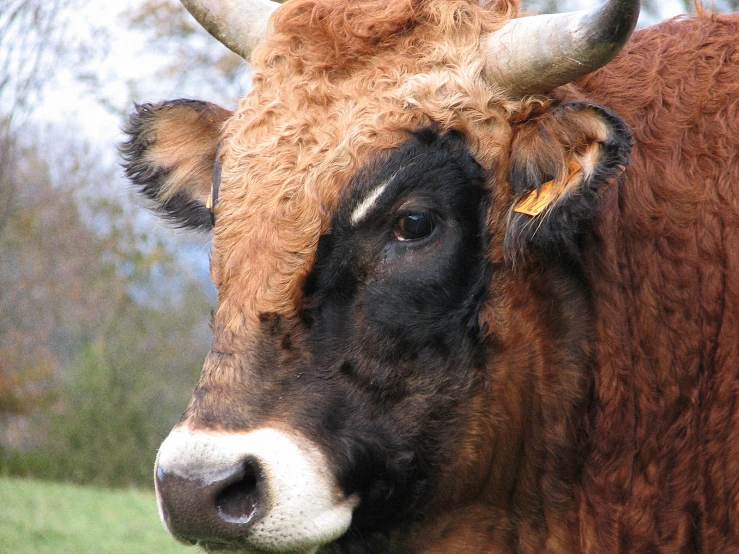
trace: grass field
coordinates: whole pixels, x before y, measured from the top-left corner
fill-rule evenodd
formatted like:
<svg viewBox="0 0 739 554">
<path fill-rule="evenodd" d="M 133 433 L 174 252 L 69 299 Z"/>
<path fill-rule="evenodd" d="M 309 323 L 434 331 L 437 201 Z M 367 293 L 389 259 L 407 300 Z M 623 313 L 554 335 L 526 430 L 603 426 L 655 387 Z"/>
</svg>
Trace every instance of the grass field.
<svg viewBox="0 0 739 554">
<path fill-rule="evenodd" d="M 153 493 L 130 490 L 112 490 L 20 479 L 0 478 L 0 554 L 157 554 L 182 553 L 197 554 L 200 550 L 179 545 L 163 529 L 158 516 Z"/>
</svg>

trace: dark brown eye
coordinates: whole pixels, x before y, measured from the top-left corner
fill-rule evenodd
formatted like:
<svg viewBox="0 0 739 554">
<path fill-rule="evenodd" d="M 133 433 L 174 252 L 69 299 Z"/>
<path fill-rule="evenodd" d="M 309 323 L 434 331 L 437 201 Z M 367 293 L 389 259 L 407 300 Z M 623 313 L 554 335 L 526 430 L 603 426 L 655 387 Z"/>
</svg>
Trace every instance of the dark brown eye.
<svg viewBox="0 0 739 554">
<path fill-rule="evenodd" d="M 394 229 L 394 234 L 397 239 L 401 241 L 411 241 L 423 239 L 431 235 L 436 226 L 435 216 L 431 213 L 427 212 L 419 212 L 415 213 L 408 213 L 399 218 Z"/>
</svg>

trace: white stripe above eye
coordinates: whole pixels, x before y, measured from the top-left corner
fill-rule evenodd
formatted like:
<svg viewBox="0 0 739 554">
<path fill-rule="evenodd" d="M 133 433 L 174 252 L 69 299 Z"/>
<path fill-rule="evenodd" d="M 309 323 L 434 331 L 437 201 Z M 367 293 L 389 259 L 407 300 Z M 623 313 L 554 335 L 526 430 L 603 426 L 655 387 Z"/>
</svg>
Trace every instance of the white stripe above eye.
<svg viewBox="0 0 739 554">
<path fill-rule="evenodd" d="M 352 214 L 350 219 L 352 226 L 355 226 L 365 218 L 374 206 L 379 198 L 396 177 L 405 167 L 404 165 L 387 180 L 376 187 L 357 205 Z"/>
<path fill-rule="evenodd" d="M 392 178 L 373 189 L 368 196 L 357 205 L 351 216 L 351 222 L 352 226 L 356 226 L 361 220 L 365 218 L 392 180 Z"/>
</svg>

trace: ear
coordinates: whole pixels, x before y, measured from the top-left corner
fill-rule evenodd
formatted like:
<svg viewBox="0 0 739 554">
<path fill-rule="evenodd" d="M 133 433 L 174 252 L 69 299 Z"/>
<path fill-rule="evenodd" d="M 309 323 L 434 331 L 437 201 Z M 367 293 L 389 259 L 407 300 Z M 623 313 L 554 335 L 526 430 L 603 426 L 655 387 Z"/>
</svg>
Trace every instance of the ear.
<svg viewBox="0 0 739 554">
<path fill-rule="evenodd" d="M 531 247 L 577 255 L 579 240 L 584 225 L 597 211 L 603 190 L 622 173 L 628 163 L 632 143 L 629 130 L 621 119 L 605 108 L 583 103 L 574 103 L 559 106 L 536 118 L 520 124 L 514 131 L 510 160 L 509 182 L 516 199 L 510 210 L 505 240 L 506 256 L 513 259 Z"/>
<path fill-rule="evenodd" d="M 120 147 L 125 173 L 141 194 L 154 201 L 156 211 L 179 226 L 205 230 L 211 229 L 213 225 L 211 210 L 207 205 L 214 177 L 214 170 L 222 125 L 233 113 L 211 103 L 189 100 L 176 100 L 157 104 L 136 105 L 123 128 L 129 139 Z"/>
</svg>

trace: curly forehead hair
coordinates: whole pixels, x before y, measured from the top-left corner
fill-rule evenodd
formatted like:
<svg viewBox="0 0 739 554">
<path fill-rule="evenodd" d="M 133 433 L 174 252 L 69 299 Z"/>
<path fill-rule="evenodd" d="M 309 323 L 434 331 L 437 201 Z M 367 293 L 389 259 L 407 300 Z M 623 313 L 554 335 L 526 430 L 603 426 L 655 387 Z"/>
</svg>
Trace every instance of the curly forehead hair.
<svg viewBox="0 0 739 554">
<path fill-rule="evenodd" d="M 481 31 L 493 31 L 510 19 L 518 15 L 519 4 L 518 0 L 495 0 L 485 3 L 485 9 L 468 0 L 402 0 L 398 2 L 388 2 L 384 0 L 360 0 L 347 3 L 342 0 L 298 0 L 287 5 L 276 14 L 275 29 L 287 37 L 303 37 L 316 48 L 319 56 L 329 63 L 360 61 L 363 56 L 376 53 L 379 48 L 400 43 L 413 44 L 421 37 L 432 39 L 457 37 L 464 26 L 474 39 L 478 39 Z"/>
<path fill-rule="evenodd" d="M 221 157 L 224 162 L 219 220 L 230 223 L 216 229 L 214 240 L 213 277 L 219 287 L 227 320 L 267 312 L 289 312 L 299 301 L 300 282 L 310 265 L 319 235 L 325 231 L 341 191 L 352 175 L 374 154 L 395 147 L 408 138 L 408 131 L 432 125 L 441 130 L 459 130 L 468 141 L 484 144 L 484 148 L 469 145 L 484 167 L 505 155 L 501 149 L 508 137 L 504 120 L 512 108 L 503 93 L 483 81 L 479 44 L 481 34 L 498 28 L 517 13 L 517 2 L 495 1 L 485 9 L 465 0 L 422 0 L 387 3 L 383 0 L 343 3 L 333 0 L 299 0 L 288 3 L 275 13 L 272 35 L 255 51 L 253 89 L 224 128 Z"/>
</svg>

